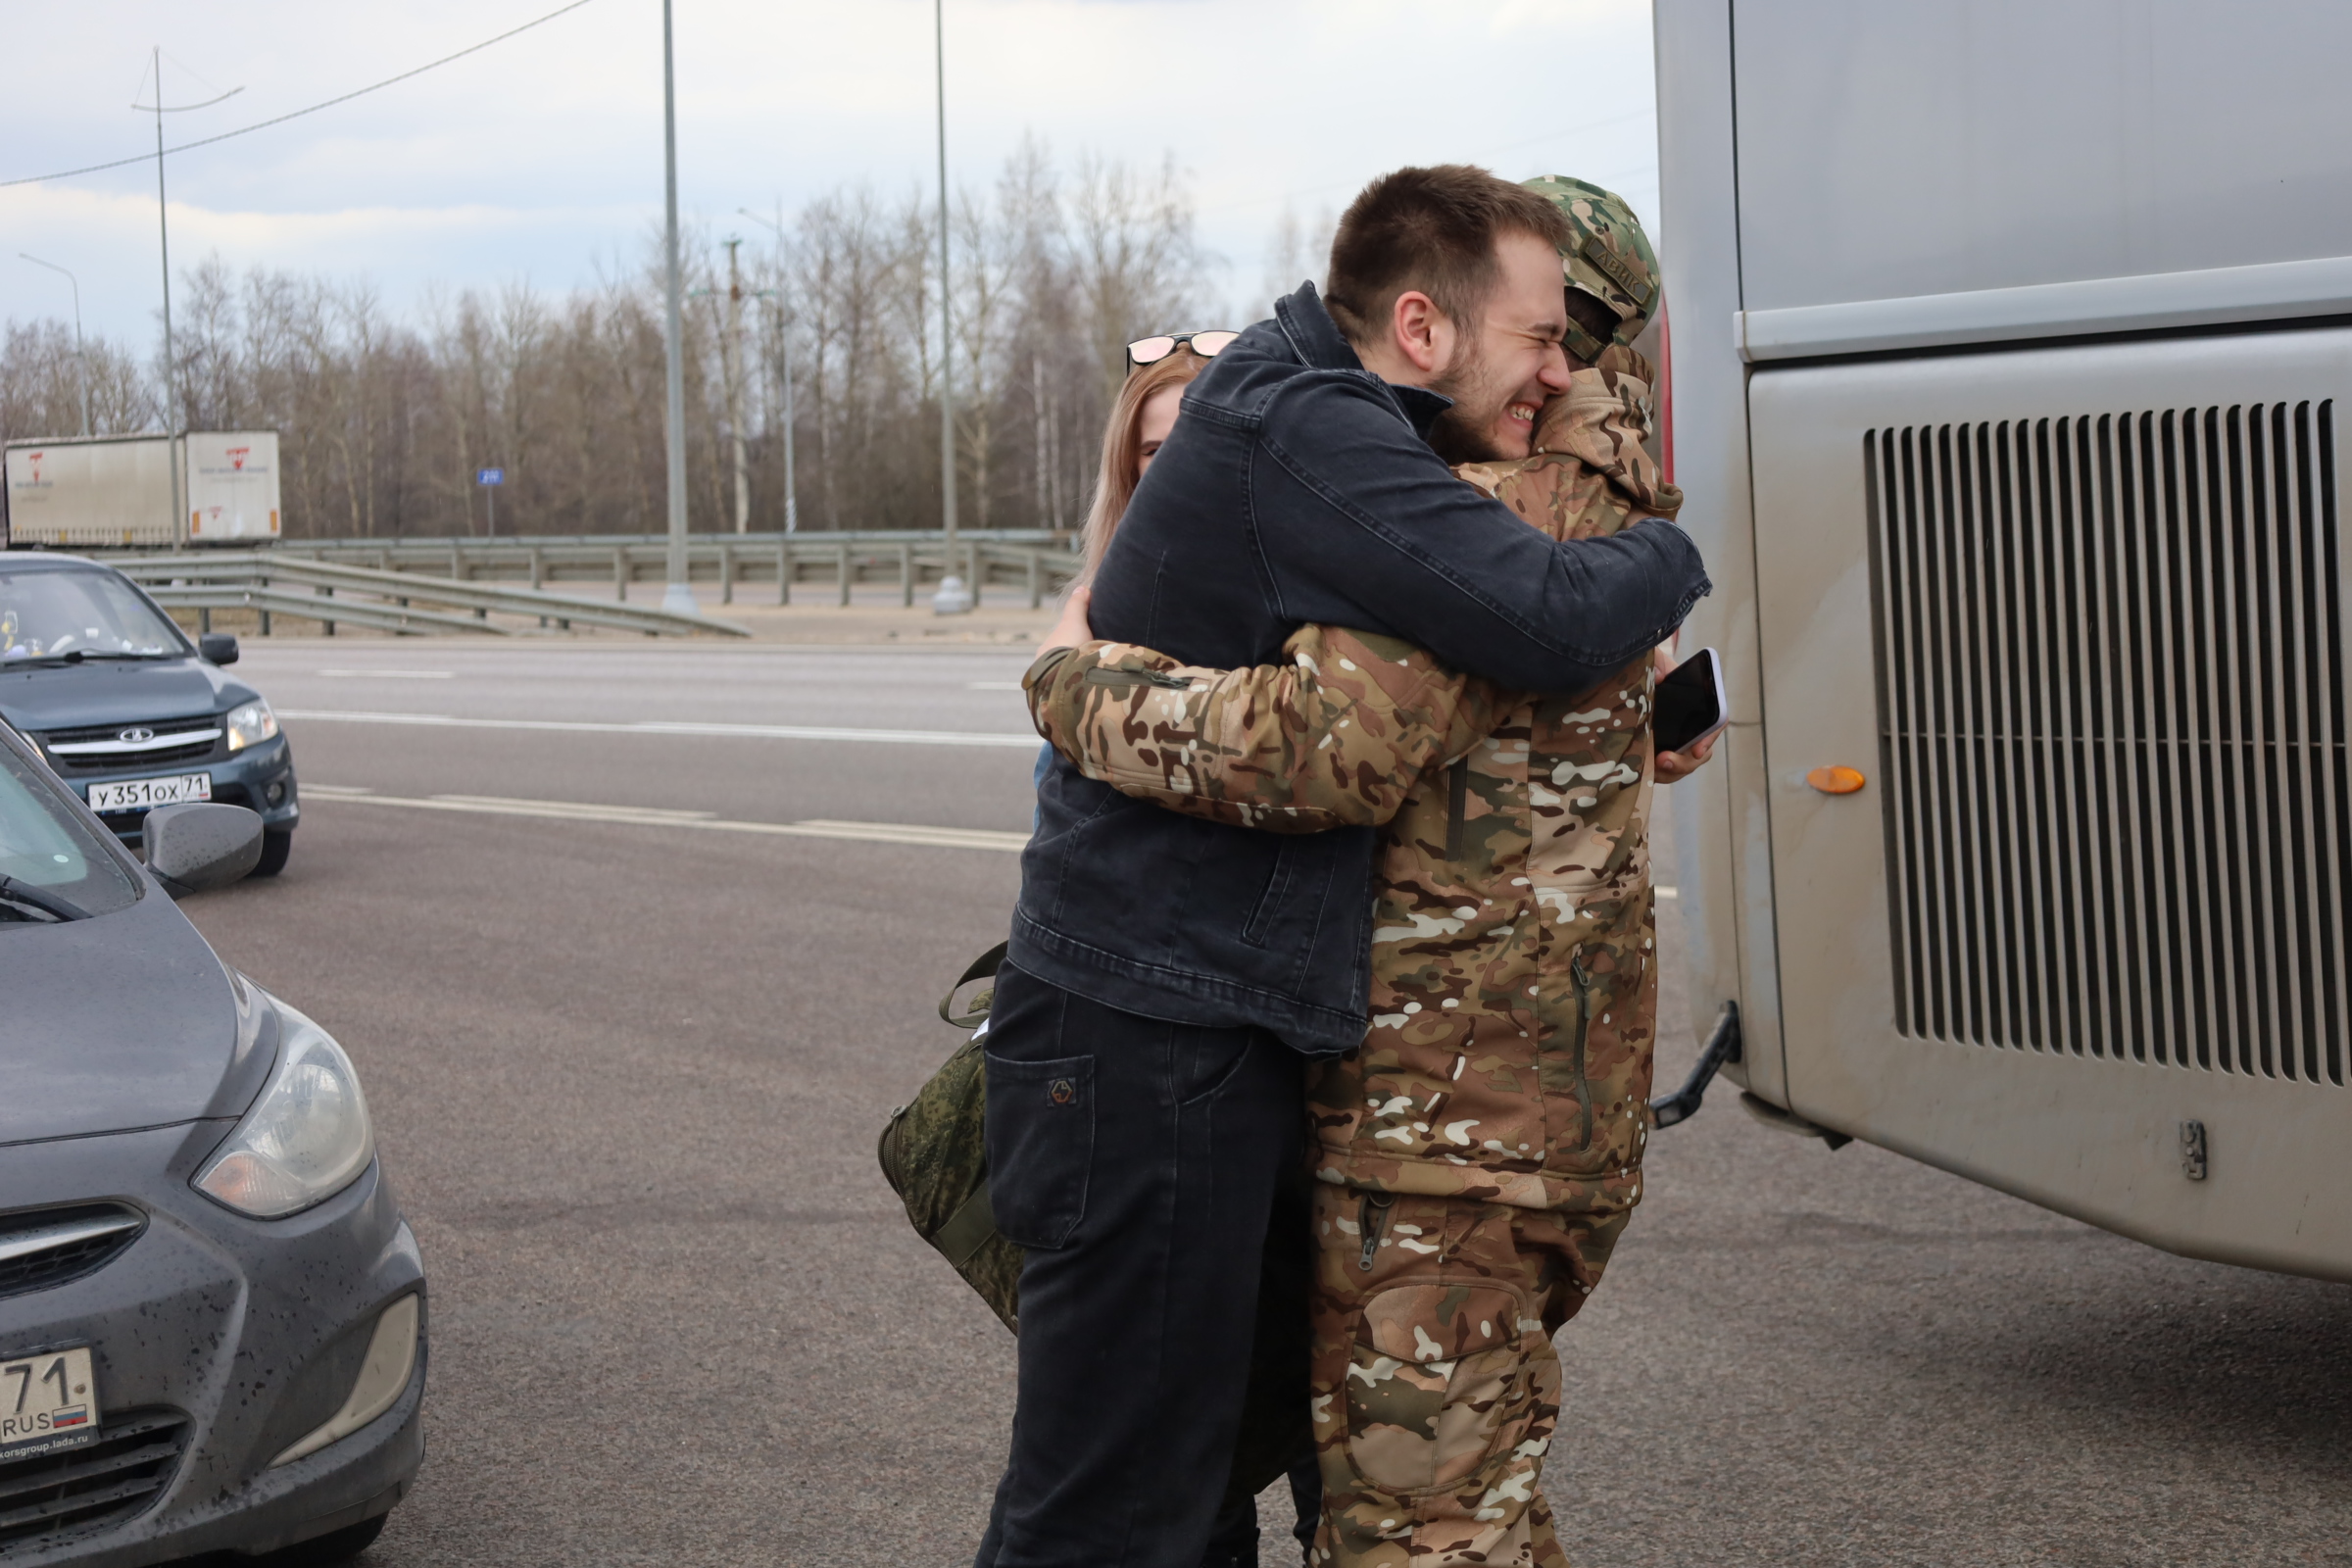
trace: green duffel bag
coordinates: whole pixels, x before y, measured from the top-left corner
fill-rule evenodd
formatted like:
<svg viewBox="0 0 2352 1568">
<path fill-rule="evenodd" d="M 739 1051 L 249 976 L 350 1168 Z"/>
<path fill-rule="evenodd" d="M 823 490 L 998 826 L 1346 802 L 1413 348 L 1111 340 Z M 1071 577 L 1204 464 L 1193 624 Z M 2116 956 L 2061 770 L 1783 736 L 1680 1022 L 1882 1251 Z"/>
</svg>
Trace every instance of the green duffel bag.
<svg viewBox="0 0 2352 1568">
<path fill-rule="evenodd" d="M 957 1049 L 906 1105 L 894 1108 L 879 1139 L 878 1156 L 885 1179 L 900 1198 L 916 1232 L 948 1261 L 1010 1330 L 1017 1332 L 1017 1298 L 1023 1251 L 999 1234 L 990 1205 L 985 1136 L 986 1082 L 982 1038 L 977 1035 Z M 939 1005 L 942 1018 L 959 1028 L 976 1029 L 988 1014 L 994 991 L 980 992 L 961 1016 L 950 1012 L 957 990 L 972 981 L 995 976 L 1007 949 L 1001 943 L 968 966 Z"/>
</svg>

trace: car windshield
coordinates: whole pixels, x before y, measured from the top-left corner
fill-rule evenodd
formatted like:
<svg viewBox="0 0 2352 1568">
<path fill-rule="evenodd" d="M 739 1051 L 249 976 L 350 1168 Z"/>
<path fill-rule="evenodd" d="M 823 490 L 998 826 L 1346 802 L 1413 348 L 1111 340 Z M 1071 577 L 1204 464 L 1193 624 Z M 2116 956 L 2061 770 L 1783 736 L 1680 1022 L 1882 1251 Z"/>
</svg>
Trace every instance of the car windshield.
<svg viewBox="0 0 2352 1568">
<path fill-rule="evenodd" d="M 0 877 L 92 915 L 126 906 L 138 896 L 135 882 L 39 761 L 0 739 Z M 5 890 L 0 888 L 0 932 L 6 932 L 23 917 L 22 909 L 5 902 Z"/>
<path fill-rule="evenodd" d="M 174 627 L 116 572 L 104 568 L 10 569 L 0 564 L 0 663 L 57 658 L 77 652 L 87 657 L 135 658 L 172 658 L 184 656 L 187 648 Z"/>
</svg>

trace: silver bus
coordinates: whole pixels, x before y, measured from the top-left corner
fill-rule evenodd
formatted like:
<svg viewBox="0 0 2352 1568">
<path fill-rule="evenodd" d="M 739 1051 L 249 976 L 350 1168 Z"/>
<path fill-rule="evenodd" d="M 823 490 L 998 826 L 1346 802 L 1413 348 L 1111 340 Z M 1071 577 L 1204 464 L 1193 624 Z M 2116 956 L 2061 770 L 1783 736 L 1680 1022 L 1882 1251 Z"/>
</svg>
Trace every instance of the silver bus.
<svg viewBox="0 0 2352 1568">
<path fill-rule="evenodd" d="M 1672 462 L 1718 585 L 1685 636 L 1724 650 L 1735 721 L 1719 763 L 1676 791 L 1693 1009 L 1737 1006 L 1739 1058 L 1727 1068 L 1768 1120 L 1877 1144 L 2169 1250 L 2262 1268 L 2352 1280 L 2352 790 L 2339 432 L 2352 401 L 2352 8 L 2314 0 L 1655 0 Z"/>
</svg>

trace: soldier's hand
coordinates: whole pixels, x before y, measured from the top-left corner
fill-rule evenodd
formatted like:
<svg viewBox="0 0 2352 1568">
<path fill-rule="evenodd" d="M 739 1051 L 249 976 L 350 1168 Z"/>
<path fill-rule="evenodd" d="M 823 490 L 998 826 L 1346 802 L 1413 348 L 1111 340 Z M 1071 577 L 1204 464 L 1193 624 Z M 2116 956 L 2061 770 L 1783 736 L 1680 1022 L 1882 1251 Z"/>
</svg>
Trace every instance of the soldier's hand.
<svg viewBox="0 0 2352 1568">
<path fill-rule="evenodd" d="M 1711 735 L 1692 744 L 1684 752 L 1659 751 L 1655 758 L 1655 777 L 1660 784 L 1671 784 L 1689 776 L 1710 760 L 1718 736 Z M 1653 667 L 1656 677 L 1661 679 L 1676 666 L 1672 651 L 1677 638 L 1653 651 Z"/>
<path fill-rule="evenodd" d="M 1685 753 L 1658 751 L 1655 760 L 1657 781 L 1670 785 L 1690 775 L 1710 759 L 1718 736 L 1711 735 L 1690 745 Z"/>
<path fill-rule="evenodd" d="M 1077 647 L 1093 639 L 1088 613 L 1091 601 L 1091 589 L 1081 586 L 1071 589 L 1063 602 L 1058 618 L 1037 650 L 1040 656 L 1054 649 Z"/>
</svg>

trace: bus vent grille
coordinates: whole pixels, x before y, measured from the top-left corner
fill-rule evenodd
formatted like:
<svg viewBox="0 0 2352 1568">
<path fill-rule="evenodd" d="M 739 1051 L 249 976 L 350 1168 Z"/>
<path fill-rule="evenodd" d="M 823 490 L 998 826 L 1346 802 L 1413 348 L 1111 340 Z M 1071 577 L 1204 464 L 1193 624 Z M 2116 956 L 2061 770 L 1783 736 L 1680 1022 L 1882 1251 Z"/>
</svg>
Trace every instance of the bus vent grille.
<svg viewBox="0 0 2352 1568">
<path fill-rule="evenodd" d="M 2331 401 L 2204 408 L 1873 430 L 1865 439 L 1896 1020 L 1907 1036 L 2342 1085 L 2352 1007 L 2352 824 Z"/>
</svg>

